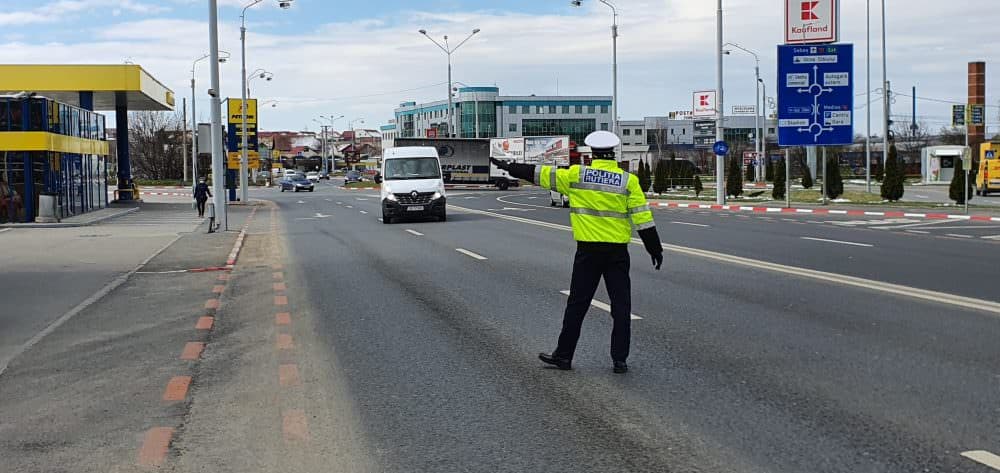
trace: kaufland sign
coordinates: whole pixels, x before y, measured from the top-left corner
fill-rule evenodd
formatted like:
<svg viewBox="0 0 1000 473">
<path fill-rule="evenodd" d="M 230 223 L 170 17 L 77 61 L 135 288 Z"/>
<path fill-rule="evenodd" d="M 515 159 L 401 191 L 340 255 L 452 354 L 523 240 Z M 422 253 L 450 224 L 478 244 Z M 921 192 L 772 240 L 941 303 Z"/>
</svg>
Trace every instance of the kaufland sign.
<svg viewBox="0 0 1000 473">
<path fill-rule="evenodd" d="M 717 113 L 716 107 L 717 99 L 716 91 L 712 90 L 710 91 L 698 91 L 694 93 L 693 100 L 692 115 L 695 117 L 715 117 Z"/>
<path fill-rule="evenodd" d="M 839 0 L 785 0 L 786 4 L 785 39 L 785 44 L 830 43 L 839 41 Z"/>
</svg>

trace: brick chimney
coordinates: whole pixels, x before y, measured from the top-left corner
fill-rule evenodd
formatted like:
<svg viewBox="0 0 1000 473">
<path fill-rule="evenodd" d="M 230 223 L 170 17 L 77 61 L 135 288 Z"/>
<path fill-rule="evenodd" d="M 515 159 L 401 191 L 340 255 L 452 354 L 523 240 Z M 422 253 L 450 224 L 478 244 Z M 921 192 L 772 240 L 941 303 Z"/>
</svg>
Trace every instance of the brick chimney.
<svg viewBox="0 0 1000 473">
<path fill-rule="evenodd" d="M 968 104 L 985 104 L 986 86 L 986 62 L 979 61 L 968 63 Z M 978 144 L 982 143 L 985 139 L 985 126 L 969 126 L 969 141 L 974 151 L 974 155 L 978 157 Z"/>
</svg>

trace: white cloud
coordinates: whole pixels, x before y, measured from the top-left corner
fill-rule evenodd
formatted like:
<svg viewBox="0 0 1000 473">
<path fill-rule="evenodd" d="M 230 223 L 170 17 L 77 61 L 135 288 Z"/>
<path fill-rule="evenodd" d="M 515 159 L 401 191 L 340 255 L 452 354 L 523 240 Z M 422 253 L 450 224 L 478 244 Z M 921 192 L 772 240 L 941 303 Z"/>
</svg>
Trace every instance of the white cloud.
<svg viewBox="0 0 1000 473">
<path fill-rule="evenodd" d="M 557 78 L 561 94 L 610 95 L 610 12 L 602 5 L 590 1 L 585 10 L 574 12 L 567 6 L 567 15 L 532 15 L 499 11 L 439 13 L 415 11 L 393 12 L 391 24 L 376 16 L 326 24 L 291 35 L 273 34 L 274 23 L 251 22 L 248 37 L 248 69 L 263 67 L 275 73 L 274 82 L 253 84 L 254 94 L 282 102 L 263 119 L 265 127 L 300 128 L 320 113 L 364 117 L 372 124 L 391 118 L 392 108 L 405 99 L 422 101 L 444 98 L 443 87 L 362 98 L 344 99 L 441 83 L 446 79 L 445 58 L 441 51 L 416 32 L 423 27 L 437 38 L 446 33 L 459 40 L 475 27 L 483 31 L 454 55 L 455 79 L 472 85 L 497 83 L 505 94 L 554 94 Z M 704 0 L 619 0 L 621 14 L 619 43 L 621 115 L 626 120 L 690 107 L 690 91 L 715 86 L 715 2 Z M 905 8 L 894 8 L 889 19 L 889 70 L 894 89 L 907 93 L 916 84 L 920 96 L 964 100 L 966 62 L 981 59 L 996 64 L 1000 54 L 982 33 L 999 20 L 997 13 L 972 14 L 995 0 L 910 0 Z M 91 42 L 68 46 L 37 43 L 0 46 L 0 62 L 98 62 L 121 63 L 123 51 L 176 91 L 178 97 L 189 96 L 191 61 L 207 51 L 207 26 L 200 21 L 162 17 L 100 26 Z M 783 10 L 778 2 L 767 8 L 758 0 L 726 0 L 726 39 L 761 53 L 761 69 L 771 93 L 775 84 L 775 47 L 782 39 Z M 864 92 L 865 0 L 843 0 L 842 40 L 856 43 L 856 93 Z M 727 105 L 753 102 L 752 58 L 743 54 L 726 57 Z M 220 30 L 220 47 L 233 53 L 233 60 L 222 67 L 224 93 L 239 94 L 239 33 L 235 18 L 226 18 Z M 921 101 L 917 115 L 930 117 L 936 128 L 948 115 L 947 105 Z M 873 64 L 880 64 L 878 11 L 873 14 Z M 205 61 L 198 68 L 199 90 L 207 89 L 207 69 Z M 900 96 L 894 112 L 908 113 L 909 107 Z M 988 84 L 995 84 L 1000 77 L 988 66 Z M 204 97 L 199 97 L 201 112 L 207 112 Z M 277 14 L 267 21 L 284 21 Z M 880 68 L 872 75 L 879 81 Z M 995 105 L 998 97 L 987 97 Z"/>
</svg>

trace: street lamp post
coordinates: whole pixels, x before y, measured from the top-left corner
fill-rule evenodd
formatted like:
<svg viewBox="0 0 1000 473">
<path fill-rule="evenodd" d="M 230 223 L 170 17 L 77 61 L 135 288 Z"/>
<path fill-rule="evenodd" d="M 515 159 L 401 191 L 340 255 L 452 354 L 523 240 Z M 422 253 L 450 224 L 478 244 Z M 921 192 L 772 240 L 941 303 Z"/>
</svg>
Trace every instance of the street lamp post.
<svg viewBox="0 0 1000 473">
<path fill-rule="evenodd" d="M 242 87 L 241 94 L 242 98 L 241 103 L 241 131 L 242 139 L 240 169 L 241 200 L 245 203 L 248 202 L 248 160 L 247 107 L 248 81 L 246 67 L 246 34 L 245 17 L 248 9 L 264 1 L 265 0 L 253 0 L 244 7 L 240 15 L 241 21 L 240 35 L 241 43 L 241 63 Z M 289 8 L 293 0 L 285 0 L 279 2 L 279 6 L 283 9 Z"/>
<path fill-rule="evenodd" d="M 222 125 L 220 91 L 218 35 L 218 0 L 209 0 L 209 34 L 211 65 L 211 88 L 210 92 L 211 100 L 211 128 L 212 150 L 213 191 L 213 206 L 215 210 L 215 215 L 222 229 L 228 229 L 227 211 L 224 193 L 225 173 L 222 150 Z"/>
<path fill-rule="evenodd" d="M 418 32 L 426 37 L 446 53 L 448 61 L 448 129 L 448 137 L 454 137 L 453 109 L 452 88 L 452 63 L 451 58 L 453 53 L 456 51 L 470 39 L 482 30 L 475 28 L 472 33 L 456 46 L 453 49 L 448 42 L 448 35 L 443 36 L 444 44 L 443 45 L 428 35 L 427 31 L 422 29 Z M 478 110 L 475 112 L 478 114 Z"/>
<path fill-rule="evenodd" d="M 193 61 L 191 71 L 191 87 L 192 137 L 191 141 L 192 171 L 192 193 L 194 190 L 198 176 L 198 167 L 197 132 L 196 97 L 196 82 L 195 69 L 197 64 L 201 61 L 210 57 L 212 54 L 206 54 Z M 218 63 L 224 63 L 230 58 L 230 53 L 226 51 L 220 51 Z"/>
<path fill-rule="evenodd" d="M 872 99 L 871 92 L 872 89 L 871 84 L 871 0 L 866 0 L 866 25 L 867 29 L 866 58 L 866 94 L 867 100 L 866 109 L 867 117 L 866 124 L 867 130 L 865 140 L 866 168 L 865 176 L 866 182 L 866 192 L 872 193 L 871 182 L 871 121 L 872 117 L 871 108 Z"/>
<path fill-rule="evenodd" d="M 328 173 L 333 171 L 332 159 L 330 159 L 331 152 L 328 148 L 323 157 L 324 168 L 326 171 Z M 329 128 L 333 129 L 333 126 L 337 120 L 344 118 L 344 114 L 334 118 L 332 114 L 329 116 L 320 116 L 320 118 L 325 120 L 329 122 Z M 324 146 L 326 146 L 326 138 L 324 141 Z"/>
<path fill-rule="evenodd" d="M 352 149 L 353 147 L 355 152 L 359 158 L 360 154 L 357 149 L 357 135 L 354 126 L 354 122 L 364 123 L 364 118 L 360 118 L 349 121 L 349 128 L 352 133 Z M 346 160 L 346 155 L 345 158 Z"/>
<path fill-rule="evenodd" d="M 761 101 L 760 100 L 762 80 L 760 76 L 759 58 L 758 54 L 735 43 L 726 43 L 726 46 L 730 46 L 745 52 L 753 56 L 755 60 L 756 95 L 755 112 L 755 153 L 758 163 L 755 167 L 755 173 L 756 181 L 759 182 L 762 180 L 762 168 L 760 159 L 761 151 L 761 141 L 763 134 L 761 133 L 760 118 Z"/>
<path fill-rule="evenodd" d="M 887 78 L 886 39 L 886 13 L 885 0 L 882 0 L 881 6 L 882 8 L 882 62 L 883 76 L 882 80 L 883 84 L 883 109 L 884 113 L 883 122 L 883 170 L 889 155 L 889 138 L 890 102 L 890 86 Z"/>
<path fill-rule="evenodd" d="M 613 133 L 618 134 L 619 123 L 618 106 L 618 74 L 617 51 L 618 25 L 617 21 L 618 15 L 615 5 L 607 0 L 598 0 L 611 9 L 613 16 L 613 21 L 611 26 L 612 40 L 612 72 L 613 76 L 612 113 L 613 114 L 611 127 Z M 576 0 L 571 2 L 571 5 L 578 7 L 582 5 L 582 1 Z M 621 158 L 621 145 L 619 145 L 618 154 Z"/>
<path fill-rule="evenodd" d="M 717 15 L 717 92 L 716 141 L 724 141 L 724 124 L 723 103 L 724 103 L 723 76 L 723 0 L 718 0 Z M 725 203 L 726 196 L 725 181 L 725 155 L 717 155 L 716 160 L 716 178 L 717 194 L 716 198 L 717 204 L 721 205 Z"/>
</svg>

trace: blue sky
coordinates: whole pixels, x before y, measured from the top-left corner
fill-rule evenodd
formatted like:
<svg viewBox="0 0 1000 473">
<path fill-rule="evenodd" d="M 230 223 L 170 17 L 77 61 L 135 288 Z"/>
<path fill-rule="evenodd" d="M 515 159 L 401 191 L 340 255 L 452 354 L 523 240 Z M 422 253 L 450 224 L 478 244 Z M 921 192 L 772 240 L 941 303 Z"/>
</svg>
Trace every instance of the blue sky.
<svg viewBox="0 0 1000 473">
<path fill-rule="evenodd" d="M 483 31 L 455 55 L 455 80 L 471 85 L 499 85 L 504 95 L 555 94 L 557 80 L 561 95 L 610 95 L 610 11 L 595 0 L 585 0 L 582 8 L 572 8 L 567 0 L 295 0 L 291 10 L 278 10 L 276 0 L 265 0 L 248 14 L 248 69 L 264 68 L 274 73 L 274 81 L 251 84 L 253 95 L 278 104 L 262 113 L 263 127 L 273 129 L 317 128 L 311 120 L 319 115 L 344 115 L 349 119 L 365 119 L 365 126 L 376 127 L 392 117 L 392 107 L 405 100 L 430 101 L 445 97 L 445 55 L 416 31 L 424 27 L 434 36 L 462 37 L 476 27 Z M 0 63 L 120 63 L 127 60 L 141 65 L 176 92 L 178 99 L 190 96 L 191 61 L 207 51 L 207 0 L 0 0 Z M 691 91 L 715 87 L 715 2 L 708 0 L 616 0 L 621 13 L 620 64 L 620 118 L 637 119 L 690 108 Z M 1000 17 L 993 0 L 909 0 L 903 9 L 890 0 L 888 40 L 890 78 L 896 90 L 908 93 L 915 84 L 922 99 L 918 104 L 918 120 L 937 130 L 947 121 L 949 104 L 938 101 L 964 100 L 966 63 L 971 60 L 988 60 L 988 84 L 995 86 L 1000 77 L 995 71 L 1000 52 L 978 32 L 994 28 Z M 782 0 L 726 0 L 726 38 L 760 53 L 762 74 L 772 90 L 775 82 L 774 46 L 781 41 L 783 6 Z M 248 0 L 220 0 L 220 47 L 233 53 L 232 60 L 221 68 L 224 95 L 239 96 L 239 11 Z M 748 55 L 735 54 L 726 58 L 726 106 L 754 103 L 753 59 Z M 842 0 L 842 40 L 858 44 L 856 93 L 864 93 L 864 0 Z M 208 69 L 203 61 L 194 72 L 198 81 L 199 119 L 207 120 Z M 990 122 L 997 123 L 998 97 L 988 92 Z M 892 113 L 909 114 L 909 98 L 900 96 Z M 858 132 L 864 127 L 864 103 L 860 103 Z M 876 41 L 880 32 L 877 11 L 872 25 Z M 879 65 L 879 43 L 874 42 L 873 61 Z M 875 120 L 880 119 L 880 108 L 874 107 Z"/>
</svg>

